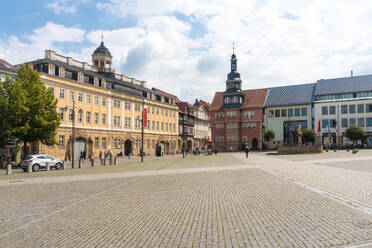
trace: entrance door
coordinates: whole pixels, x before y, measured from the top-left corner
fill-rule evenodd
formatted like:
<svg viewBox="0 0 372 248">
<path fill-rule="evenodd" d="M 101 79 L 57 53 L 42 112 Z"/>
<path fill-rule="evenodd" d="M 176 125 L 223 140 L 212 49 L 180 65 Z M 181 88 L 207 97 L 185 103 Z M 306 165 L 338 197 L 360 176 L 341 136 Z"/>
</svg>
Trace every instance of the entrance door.
<svg viewBox="0 0 372 248">
<path fill-rule="evenodd" d="M 86 149 L 86 144 L 85 140 L 75 140 L 74 145 L 74 151 L 75 159 L 76 159 L 80 158 L 81 154 L 82 151 L 83 153 Z"/>
<path fill-rule="evenodd" d="M 124 146 L 124 152 L 125 156 L 129 156 L 129 154 L 132 154 L 132 141 L 128 139 L 126 141 L 125 139 Z"/>
<path fill-rule="evenodd" d="M 252 141 L 252 148 L 255 150 L 259 149 L 258 148 L 258 139 L 257 138 L 253 138 Z"/>
</svg>

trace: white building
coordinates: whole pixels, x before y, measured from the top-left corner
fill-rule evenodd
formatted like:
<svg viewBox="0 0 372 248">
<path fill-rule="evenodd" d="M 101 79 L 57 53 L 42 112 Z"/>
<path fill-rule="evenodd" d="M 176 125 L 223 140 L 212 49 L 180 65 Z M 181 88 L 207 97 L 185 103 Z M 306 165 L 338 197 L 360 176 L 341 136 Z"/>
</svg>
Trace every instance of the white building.
<svg viewBox="0 0 372 248">
<path fill-rule="evenodd" d="M 17 68 L 6 61 L 2 59 L 0 59 L 0 82 L 6 81 L 5 80 L 7 76 L 13 79 L 15 78 L 16 74 L 16 72 Z"/>
<path fill-rule="evenodd" d="M 318 136 L 317 142 L 321 144 L 327 144 L 331 143 L 335 144 L 339 147 L 343 147 L 347 144 L 352 143 L 345 136 L 345 130 L 348 126 L 353 125 L 359 126 L 363 128 L 367 135 L 367 142 L 368 146 L 372 145 L 372 75 L 359 76 L 323 80 L 319 80 L 316 85 L 314 95 L 314 128 Z"/>
<path fill-rule="evenodd" d="M 211 128 L 209 110 L 210 104 L 204 101 L 196 99 L 196 100 L 193 106 L 193 112 L 195 119 L 195 124 L 194 128 L 195 132 L 194 139 L 195 144 L 195 148 L 200 148 L 200 149 L 205 147 L 207 143 L 211 141 Z"/>
</svg>

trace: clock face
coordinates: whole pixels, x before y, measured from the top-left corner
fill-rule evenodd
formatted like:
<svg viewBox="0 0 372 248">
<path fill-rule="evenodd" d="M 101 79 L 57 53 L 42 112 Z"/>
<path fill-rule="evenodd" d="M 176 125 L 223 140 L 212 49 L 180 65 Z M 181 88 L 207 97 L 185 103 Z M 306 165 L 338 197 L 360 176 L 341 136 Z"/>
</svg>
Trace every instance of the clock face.
<svg viewBox="0 0 372 248">
<path fill-rule="evenodd" d="M 229 88 L 233 88 L 234 86 L 234 82 L 233 84 L 232 82 L 228 84 L 228 86 Z"/>
</svg>

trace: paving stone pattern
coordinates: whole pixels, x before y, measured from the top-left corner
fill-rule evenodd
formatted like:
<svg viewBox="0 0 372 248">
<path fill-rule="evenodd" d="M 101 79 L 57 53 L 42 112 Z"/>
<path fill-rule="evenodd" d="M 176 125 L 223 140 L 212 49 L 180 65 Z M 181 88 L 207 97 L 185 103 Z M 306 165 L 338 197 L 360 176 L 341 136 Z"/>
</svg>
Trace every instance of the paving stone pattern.
<svg viewBox="0 0 372 248">
<path fill-rule="evenodd" d="M 0 202 L 1 229 L 0 238 L 0 247 L 334 247 L 372 240 L 372 217 L 360 212 L 256 168 L 251 168 L 242 164 L 242 170 L 209 172 L 152 176 L 142 176 L 111 180 L 88 181 L 62 184 L 38 185 L 14 185 L 1 187 Z"/>
</svg>

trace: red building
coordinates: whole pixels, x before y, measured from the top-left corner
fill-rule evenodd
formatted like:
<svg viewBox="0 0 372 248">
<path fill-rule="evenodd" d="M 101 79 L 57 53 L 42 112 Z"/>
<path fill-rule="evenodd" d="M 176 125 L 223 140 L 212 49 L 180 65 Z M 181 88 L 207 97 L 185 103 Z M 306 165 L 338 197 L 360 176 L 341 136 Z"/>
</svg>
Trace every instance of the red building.
<svg viewBox="0 0 372 248">
<path fill-rule="evenodd" d="M 264 104 L 267 93 L 267 89 L 241 90 L 241 82 L 240 75 L 237 71 L 237 61 L 236 56 L 233 52 L 231 59 L 231 71 L 228 75 L 226 83 L 226 92 L 216 92 L 210 108 L 210 114 L 212 126 L 212 139 L 214 148 L 220 151 L 236 151 L 242 149 L 244 145 L 248 145 L 252 149 L 262 149 L 263 129 L 263 118 Z"/>
</svg>

